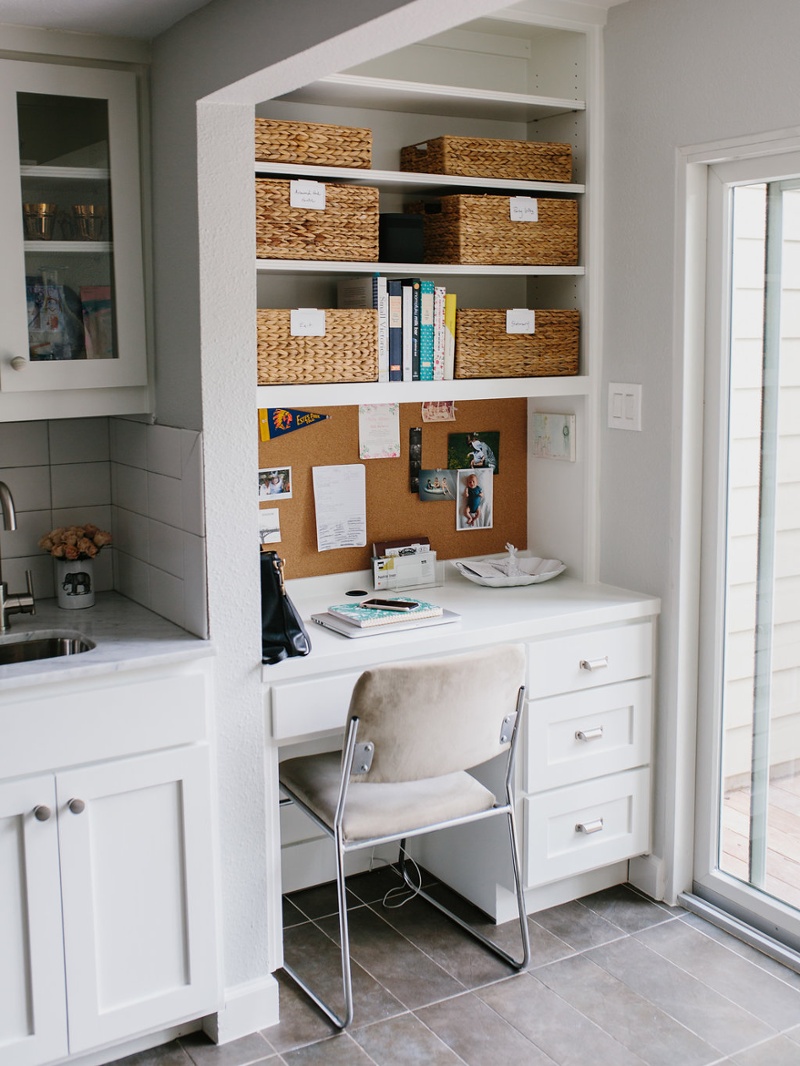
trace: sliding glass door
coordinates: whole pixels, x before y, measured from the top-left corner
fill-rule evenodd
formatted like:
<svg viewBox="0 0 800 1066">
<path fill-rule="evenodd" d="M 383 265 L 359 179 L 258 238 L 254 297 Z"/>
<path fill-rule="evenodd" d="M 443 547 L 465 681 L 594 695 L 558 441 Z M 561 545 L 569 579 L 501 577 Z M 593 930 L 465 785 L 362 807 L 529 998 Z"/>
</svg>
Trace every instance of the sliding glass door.
<svg viewBox="0 0 800 1066">
<path fill-rule="evenodd" d="M 706 419 L 704 453 L 704 506 L 696 871 L 695 892 L 790 945 L 800 948 L 800 178 L 800 160 L 791 154 L 769 160 L 743 161 L 709 168 Z"/>
</svg>

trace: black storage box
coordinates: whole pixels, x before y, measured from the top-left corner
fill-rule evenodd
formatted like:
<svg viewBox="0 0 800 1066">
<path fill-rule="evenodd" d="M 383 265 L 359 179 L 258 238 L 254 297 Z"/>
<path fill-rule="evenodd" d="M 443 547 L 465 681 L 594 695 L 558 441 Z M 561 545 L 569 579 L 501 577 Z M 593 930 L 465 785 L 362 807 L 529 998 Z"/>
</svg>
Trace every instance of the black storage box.
<svg viewBox="0 0 800 1066">
<path fill-rule="evenodd" d="M 383 262 L 396 262 L 423 263 L 423 216 L 398 213 L 381 213 L 379 217 L 379 260 Z"/>
</svg>

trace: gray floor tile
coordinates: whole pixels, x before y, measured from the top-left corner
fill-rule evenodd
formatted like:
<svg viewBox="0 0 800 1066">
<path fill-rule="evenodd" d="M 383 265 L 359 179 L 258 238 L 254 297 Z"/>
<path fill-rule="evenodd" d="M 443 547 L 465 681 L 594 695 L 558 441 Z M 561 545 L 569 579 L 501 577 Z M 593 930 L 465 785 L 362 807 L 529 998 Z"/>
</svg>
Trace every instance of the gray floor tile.
<svg viewBox="0 0 800 1066">
<path fill-rule="evenodd" d="M 517 1029 L 471 993 L 465 994 L 422 1009 L 415 1012 L 420 1019 L 469 1066 L 496 1066 L 500 1063 L 518 1063 L 527 1066 L 553 1066 L 553 1060 L 530 1041 Z"/>
<path fill-rule="evenodd" d="M 728 948 L 733 952 L 747 959 L 755 965 L 793 987 L 800 988 L 800 974 L 788 968 L 781 963 L 699 916 L 688 912 L 683 912 L 681 920 L 705 935 Z"/>
<path fill-rule="evenodd" d="M 295 925 L 300 924 L 310 919 L 305 915 L 290 901 L 288 897 L 284 896 L 282 901 L 283 909 L 282 913 L 283 915 L 282 927 L 285 929 Z"/>
<path fill-rule="evenodd" d="M 456 1066 L 462 1061 L 450 1048 L 413 1014 L 409 1013 L 355 1030 L 350 1033 L 377 1066 Z"/>
<path fill-rule="evenodd" d="M 310 923 L 284 931 L 284 959 L 335 1011 L 341 1012 L 344 1007 L 340 948 L 314 924 Z M 363 1024 L 387 1018 L 403 1011 L 405 1007 L 386 988 L 363 970 L 351 952 L 351 972 L 355 1009 L 355 1024 Z M 268 1037 L 274 1045 L 271 1036 L 273 1030 L 269 1030 Z M 283 1018 L 283 994 L 280 1013 Z M 304 993 L 300 992 L 304 999 L 308 1001 Z"/>
<path fill-rule="evenodd" d="M 800 1061 L 800 1054 L 796 1043 L 782 1036 L 777 1036 L 761 1044 L 731 1056 L 731 1062 L 739 1066 L 797 1066 Z"/>
<path fill-rule="evenodd" d="M 587 1059 L 587 1048 L 591 1048 L 591 1066 L 643 1066 L 644 1060 L 621 1044 L 529 973 L 524 973 L 476 992 L 477 996 L 561 1066 L 585 1066 Z"/>
<path fill-rule="evenodd" d="M 699 1036 L 722 1054 L 729 1055 L 775 1034 L 771 1027 L 670 962 L 644 946 L 639 940 L 631 937 L 590 950 L 585 957 L 600 966 Z"/>
<path fill-rule="evenodd" d="M 708 1066 L 720 1058 L 719 1052 L 676 1020 L 615 977 L 581 955 L 554 963 L 535 972 L 535 976 L 580 1012 L 651 1066 Z"/>
<path fill-rule="evenodd" d="M 290 893 L 287 898 L 303 915 L 313 920 L 330 915 L 338 914 L 338 899 L 336 883 L 332 881 L 320 885 Z M 348 892 L 348 909 L 363 905 L 362 901 Z"/>
<path fill-rule="evenodd" d="M 637 934 L 637 939 L 645 945 L 765 1022 L 779 1032 L 793 1025 L 800 1017 L 800 990 L 793 988 L 685 923 L 679 922 L 675 928 L 671 926 L 658 926 Z"/>
<path fill-rule="evenodd" d="M 581 951 L 619 938 L 624 935 L 621 929 L 578 901 L 574 901 L 559 906 L 538 912 L 531 916 L 533 920 L 575 950 Z"/>
<path fill-rule="evenodd" d="M 371 1060 L 347 1032 L 296 1050 L 284 1053 L 282 1057 L 287 1066 L 373 1066 Z"/>
<path fill-rule="evenodd" d="M 351 913 L 350 929 L 351 957 L 406 1007 L 412 1009 L 463 991 L 463 986 L 440 966 L 421 952 L 369 908 L 361 907 Z M 332 937 L 338 936 L 337 921 L 327 918 L 319 924 Z"/>
<path fill-rule="evenodd" d="M 203 1033 L 195 1033 L 181 1039 L 181 1044 L 195 1066 L 245 1066 L 262 1061 L 273 1055 L 275 1050 L 264 1036 L 258 1032 L 222 1045 L 216 1045 Z"/>
<path fill-rule="evenodd" d="M 633 933 L 657 924 L 670 920 L 675 916 L 675 912 L 658 903 L 654 903 L 625 885 L 619 885 L 604 890 L 579 899 L 580 903 L 627 933 Z"/>
<path fill-rule="evenodd" d="M 313 1006 L 308 999 L 286 975 L 280 972 L 276 975 L 280 986 L 279 1022 L 261 1033 L 281 1055 L 290 1050 L 326 1039 L 337 1032 L 336 1028 Z"/>
<path fill-rule="evenodd" d="M 191 1066 L 191 1059 L 178 1040 L 171 1042 L 143 1051 L 132 1054 L 117 1061 L 118 1066 Z"/>
</svg>

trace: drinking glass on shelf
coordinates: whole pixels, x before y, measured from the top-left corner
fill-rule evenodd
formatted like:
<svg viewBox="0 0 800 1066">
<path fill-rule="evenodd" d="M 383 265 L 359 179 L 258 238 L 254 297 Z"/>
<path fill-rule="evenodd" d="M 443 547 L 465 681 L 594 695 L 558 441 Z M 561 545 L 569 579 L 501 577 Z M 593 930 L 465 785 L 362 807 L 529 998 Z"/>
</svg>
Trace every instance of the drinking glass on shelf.
<svg viewBox="0 0 800 1066">
<path fill-rule="evenodd" d="M 48 240 L 52 239 L 55 221 L 58 213 L 58 205 L 50 203 L 23 203 L 23 214 L 26 238 L 34 240 Z"/>
</svg>

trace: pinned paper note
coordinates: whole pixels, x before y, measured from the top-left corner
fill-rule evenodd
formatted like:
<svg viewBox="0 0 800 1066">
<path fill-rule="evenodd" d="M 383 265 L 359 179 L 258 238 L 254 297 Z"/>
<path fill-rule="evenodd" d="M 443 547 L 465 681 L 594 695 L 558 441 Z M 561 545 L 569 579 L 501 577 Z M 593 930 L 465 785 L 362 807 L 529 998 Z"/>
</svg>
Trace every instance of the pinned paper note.
<svg viewBox="0 0 800 1066">
<path fill-rule="evenodd" d="M 291 180 L 290 185 L 290 207 L 317 210 L 324 210 L 326 206 L 326 187 L 324 183 L 308 180 Z"/>
<path fill-rule="evenodd" d="M 326 330 L 326 310 L 311 308 L 303 308 L 290 311 L 290 336 L 325 336 Z"/>
<path fill-rule="evenodd" d="M 518 196 L 512 196 L 510 199 L 510 218 L 513 221 L 532 222 L 538 222 L 538 200 L 532 197 Z"/>
<path fill-rule="evenodd" d="M 318 552 L 347 547 L 362 547 L 366 545 L 366 512 L 365 469 L 362 464 L 312 467 Z"/>
<path fill-rule="evenodd" d="M 359 458 L 366 459 L 394 458 L 400 456 L 400 436 L 399 403 L 389 404 L 368 404 L 359 406 Z"/>
<path fill-rule="evenodd" d="M 531 309 L 511 309 L 506 311 L 506 334 L 531 334 L 535 333 L 535 311 Z"/>
</svg>

